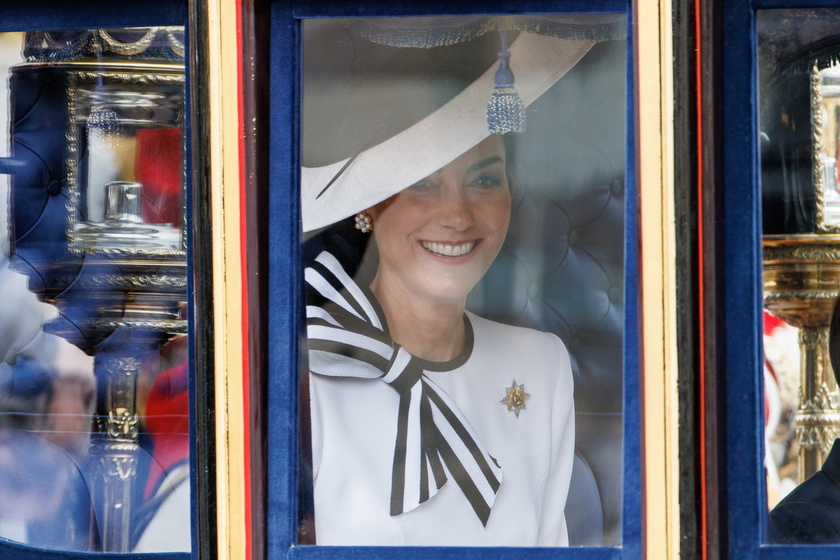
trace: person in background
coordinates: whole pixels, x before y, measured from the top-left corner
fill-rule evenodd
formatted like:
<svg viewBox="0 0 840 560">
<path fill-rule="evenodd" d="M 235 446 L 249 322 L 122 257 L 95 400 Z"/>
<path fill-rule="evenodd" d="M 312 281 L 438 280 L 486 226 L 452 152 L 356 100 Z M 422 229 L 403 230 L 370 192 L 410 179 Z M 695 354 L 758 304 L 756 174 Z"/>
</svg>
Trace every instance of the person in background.
<svg viewBox="0 0 840 560">
<path fill-rule="evenodd" d="M 150 469 L 143 494 L 143 504 L 135 514 L 135 539 L 134 552 L 144 552 L 191 551 L 191 540 L 189 438 L 189 383 L 187 362 L 185 362 L 157 375 L 146 400 L 143 422 L 152 444 Z"/>
<path fill-rule="evenodd" d="M 0 493 L 3 497 L 0 507 L 0 536 L 33 545 L 71 550 L 87 550 L 89 546 L 90 502 L 84 475 L 84 465 L 88 456 L 94 400 L 93 360 L 76 347 L 60 338 L 42 332 L 10 360 L 0 363 Z"/>
</svg>

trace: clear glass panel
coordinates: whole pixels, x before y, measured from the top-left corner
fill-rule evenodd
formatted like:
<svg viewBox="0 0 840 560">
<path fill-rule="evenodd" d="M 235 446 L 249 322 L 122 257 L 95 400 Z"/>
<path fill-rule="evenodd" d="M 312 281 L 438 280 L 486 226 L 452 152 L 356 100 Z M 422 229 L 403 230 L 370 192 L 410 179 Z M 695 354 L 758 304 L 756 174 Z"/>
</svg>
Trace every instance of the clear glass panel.
<svg viewBox="0 0 840 560">
<path fill-rule="evenodd" d="M 840 331 L 831 330 L 833 308 L 840 292 L 840 224 L 837 164 L 840 129 L 837 78 L 840 68 L 840 38 L 835 31 L 840 20 L 840 9 L 761 10 L 757 13 L 762 207 L 763 217 L 765 333 L 765 431 L 768 505 L 770 510 L 769 539 L 772 543 L 839 543 L 836 532 L 824 523 L 840 503 L 840 492 L 834 482 L 840 474 L 840 406 L 835 371 L 840 371 L 840 362 L 832 364 L 840 355 Z"/>
<path fill-rule="evenodd" d="M 75 198 L 74 205 L 80 208 L 80 221 L 72 225 L 71 233 L 75 247 L 82 249 L 183 249 L 184 243 L 181 227 L 184 210 L 182 176 L 183 74 L 175 69 L 175 74 L 153 73 L 124 76 L 105 86 L 79 76 L 73 87 L 76 94 L 72 108 L 71 140 L 75 145 L 70 152 L 79 157 L 68 164 L 75 165 L 71 188 Z M 148 81 L 141 92 L 131 90 L 131 80 L 141 78 Z"/>
<path fill-rule="evenodd" d="M 624 193 L 626 150 L 626 15 L 575 15 L 307 20 L 303 21 L 302 197 L 309 339 L 302 366 L 304 392 L 311 405 L 302 414 L 306 457 L 300 542 L 322 544 L 497 546 L 618 546 L 621 536 L 624 278 Z"/>
<path fill-rule="evenodd" d="M 182 28 L 146 28 L 0 34 L 0 70 L 5 86 L 0 108 L 4 138 L 0 159 L 2 214 L 0 269 L 0 449 L 0 536 L 14 541 L 66 550 L 130 552 L 187 551 L 191 548 L 187 326 L 184 122 L 184 32 Z"/>
</svg>

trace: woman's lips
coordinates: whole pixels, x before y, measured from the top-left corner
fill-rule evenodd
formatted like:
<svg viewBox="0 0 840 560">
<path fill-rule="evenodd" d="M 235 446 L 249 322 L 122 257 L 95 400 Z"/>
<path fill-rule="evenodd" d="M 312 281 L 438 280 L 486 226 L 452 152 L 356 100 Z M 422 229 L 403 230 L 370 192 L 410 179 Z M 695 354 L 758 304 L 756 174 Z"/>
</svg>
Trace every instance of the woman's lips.
<svg viewBox="0 0 840 560">
<path fill-rule="evenodd" d="M 455 244 L 424 241 L 420 241 L 421 246 L 431 253 L 443 257 L 459 257 L 468 254 L 473 251 L 477 244 L 476 240 Z"/>
</svg>

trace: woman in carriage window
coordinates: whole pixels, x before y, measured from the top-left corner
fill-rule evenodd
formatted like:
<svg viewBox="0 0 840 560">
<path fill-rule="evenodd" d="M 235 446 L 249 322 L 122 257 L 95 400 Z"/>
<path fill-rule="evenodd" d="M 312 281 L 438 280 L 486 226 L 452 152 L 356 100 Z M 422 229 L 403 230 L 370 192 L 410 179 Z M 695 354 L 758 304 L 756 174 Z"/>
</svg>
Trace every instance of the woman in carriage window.
<svg viewBox="0 0 840 560">
<path fill-rule="evenodd" d="M 516 136 L 525 128 L 527 106 L 549 89 L 589 51 L 593 37 L 611 26 L 571 17 L 509 17 L 419 18 L 305 21 L 303 29 L 302 208 L 306 263 L 308 360 L 304 386 L 309 400 L 304 423 L 310 436 L 315 526 L 304 520 L 301 541 L 322 544 L 474 546 L 567 546 L 565 511 L 574 457 L 573 373 L 566 347 L 556 335 L 495 322 L 466 311 L 467 297 L 492 264 L 504 243 L 510 221 Z"/>
</svg>

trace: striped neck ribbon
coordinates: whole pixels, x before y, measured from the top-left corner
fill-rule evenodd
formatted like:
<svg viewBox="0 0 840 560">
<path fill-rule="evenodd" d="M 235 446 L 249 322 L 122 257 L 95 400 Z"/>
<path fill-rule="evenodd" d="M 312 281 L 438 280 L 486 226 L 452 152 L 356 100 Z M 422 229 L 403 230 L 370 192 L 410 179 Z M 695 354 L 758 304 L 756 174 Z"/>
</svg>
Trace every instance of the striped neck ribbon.
<svg viewBox="0 0 840 560">
<path fill-rule="evenodd" d="M 501 467 L 481 444 L 468 422 L 452 399 L 424 373 L 422 362 L 390 338 L 382 311 L 371 291 L 356 284 L 333 253 L 324 250 L 304 272 L 309 294 L 306 309 L 310 372 L 331 377 L 380 379 L 400 394 L 392 473 L 390 515 L 395 516 L 413 510 L 436 494 L 451 475 L 485 527 L 503 477 Z"/>
</svg>

